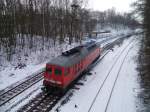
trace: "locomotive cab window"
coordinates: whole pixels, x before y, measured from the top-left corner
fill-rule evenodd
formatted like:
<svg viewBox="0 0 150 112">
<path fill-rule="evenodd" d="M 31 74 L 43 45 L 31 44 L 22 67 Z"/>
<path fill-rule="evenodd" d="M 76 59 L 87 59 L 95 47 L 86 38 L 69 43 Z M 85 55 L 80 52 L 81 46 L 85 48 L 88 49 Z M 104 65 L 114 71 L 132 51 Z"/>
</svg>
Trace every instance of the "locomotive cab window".
<svg viewBox="0 0 150 112">
<path fill-rule="evenodd" d="M 62 70 L 57 68 L 55 68 L 55 75 L 61 75 L 62 74 Z"/>
<path fill-rule="evenodd" d="M 52 68 L 46 68 L 46 71 L 49 73 L 47 74 L 52 74 Z"/>
</svg>

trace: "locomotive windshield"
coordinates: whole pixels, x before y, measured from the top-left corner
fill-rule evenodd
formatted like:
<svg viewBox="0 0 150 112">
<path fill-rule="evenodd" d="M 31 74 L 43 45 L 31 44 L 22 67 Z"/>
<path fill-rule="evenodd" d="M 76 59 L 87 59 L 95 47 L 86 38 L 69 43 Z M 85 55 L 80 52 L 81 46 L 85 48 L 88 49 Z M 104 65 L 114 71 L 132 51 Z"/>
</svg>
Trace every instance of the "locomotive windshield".
<svg viewBox="0 0 150 112">
<path fill-rule="evenodd" d="M 62 70 L 60 69 L 55 68 L 55 75 L 61 75 L 62 74 Z"/>
<path fill-rule="evenodd" d="M 47 74 L 52 74 L 52 68 L 46 68 L 46 71 L 49 73 Z"/>
</svg>

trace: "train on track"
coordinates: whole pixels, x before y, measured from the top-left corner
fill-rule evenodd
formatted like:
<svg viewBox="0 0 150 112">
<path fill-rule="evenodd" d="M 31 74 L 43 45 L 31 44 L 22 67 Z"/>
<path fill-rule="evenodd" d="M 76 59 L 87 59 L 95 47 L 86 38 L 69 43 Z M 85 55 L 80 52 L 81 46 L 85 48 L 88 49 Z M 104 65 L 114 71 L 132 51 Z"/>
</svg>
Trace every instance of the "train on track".
<svg viewBox="0 0 150 112">
<path fill-rule="evenodd" d="M 89 66 L 96 60 L 100 57 L 101 53 L 101 49 L 99 45 L 96 44 L 96 42 L 91 41 L 93 42 L 87 42 L 87 43 L 69 50 L 65 52 L 64 52 L 59 56 L 55 58 L 46 64 L 46 70 L 43 75 L 44 75 L 44 79 L 43 84 L 45 89 L 47 90 L 51 89 L 55 89 L 63 91 L 67 89 L 72 82 L 78 78 L 84 71 L 88 70 Z"/>
</svg>

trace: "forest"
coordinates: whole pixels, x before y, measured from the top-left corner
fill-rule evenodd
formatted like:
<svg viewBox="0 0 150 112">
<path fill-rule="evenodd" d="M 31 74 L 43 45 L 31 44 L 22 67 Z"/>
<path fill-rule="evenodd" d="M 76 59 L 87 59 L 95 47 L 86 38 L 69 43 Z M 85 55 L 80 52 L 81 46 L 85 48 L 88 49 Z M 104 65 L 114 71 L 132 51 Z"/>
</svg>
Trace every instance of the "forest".
<svg viewBox="0 0 150 112">
<path fill-rule="evenodd" d="M 142 40 L 140 52 L 139 61 L 139 66 L 138 68 L 140 77 L 141 87 L 144 88 L 145 88 L 141 94 L 140 93 L 140 98 L 142 99 L 144 106 L 145 104 L 146 109 L 143 111 L 149 111 L 150 97 L 150 88 L 149 90 L 150 84 L 150 68 L 149 70 L 150 66 L 150 1 L 148 0 L 138 0 L 132 5 L 134 5 L 135 11 L 137 14 L 136 13 L 137 18 L 141 18 L 139 19 L 142 24 L 142 28 L 144 32 L 144 35 L 142 36 Z"/>
<path fill-rule="evenodd" d="M 104 11 L 94 11 L 90 9 L 86 8 L 86 3 L 87 4 L 85 0 L 0 0 L 0 55 L 1 53 L 0 60 L 0 65 L 3 66 L 6 59 L 9 63 L 16 58 L 16 54 L 20 54 L 19 58 L 23 55 L 27 56 L 33 52 L 41 50 L 48 49 L 52 46 L 55 46 L 57 42 L 61 45 L 67 37 L 70 45 L 73 41 L 80 42 L 85 35 L 90 35 L 91 32 L 95 30 L 98 24 L 102 30 L 103 27 L 109 26 L 120 29 L 118 26 L 134 28 L 140 24 L 132 17 L 132 13 L 121 13 L 117 12 L 114 8 Z"/>
</svg>

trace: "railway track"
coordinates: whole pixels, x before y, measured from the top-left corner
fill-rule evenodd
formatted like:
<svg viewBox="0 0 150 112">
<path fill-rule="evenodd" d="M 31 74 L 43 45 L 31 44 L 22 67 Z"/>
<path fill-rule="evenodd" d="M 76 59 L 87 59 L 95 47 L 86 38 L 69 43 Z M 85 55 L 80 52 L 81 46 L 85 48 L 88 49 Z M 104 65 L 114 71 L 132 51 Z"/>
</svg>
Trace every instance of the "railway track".
<svg viewBox="0 0 150 112">
<path fill-rule="evenodd" d="M 124 56 L 123 61 L 122 61 L 116 76 L 115 79 L 114 84 L 113 82 L 113 86 L 110 93 L 107 103 L 105 108 L 105 112 L 107 112 L 108 107 L 111 99 L 112 95 L 113 92 L 118 78 L 123 65 L 126 58 L 129 52 L 133 46 L 134 44 L 131 43 L 135 40 L 133 39 L 119 54 L 118 56 L 115 60 L 110 69 L 105 78 L 100 86 L 100 87 L 96 95 L 93 100 L 89 109 L 88 108 L 88 112 L 91 112 L 91 110 L 97 98 L 101 91 L 104 86 L 104 85 L 106 82 L 111 73 L 111 72 L 118 61 L 122 54 L 126 51 L 126 55 Z"/>
<path fill-rule="evenodd" d="M 121 38 L 119 38 L 112 43 L 109 43 L 104 46 L 103 46 L 102 50 L 103 56 L 102 54 L 101 58 L 99 58 L 96 62 L 91 65 L 91 69 L 92 68 L 102 60 L 105 56 L 106 55 L 109 53 L 111 48 L 115 45 L 116 45 L 116 44 L 120 39 L 125 38 L 123 37 Z M 125 37 L 129 37 L 130 36 L 125 36 Z M 123 40 L 121 40 L 121 41 L 122 41 Z M 100 44 L 99 45 L 100 47 Z M 126 45 L 126 47 L 127 47 L 127 46 Z"/>
<path fill-rule="evenodd" d="M 18 110 L 17 112 L 49 112 L 55 105 L 62 97 L 62 95 L 58 95 L 50 93 L 45 93 L 43 92 L 39 94 L 27 104 Z"/>
<path fill-rule="evenodd" d="M 110 104 L 110 102 L 114 89 L 119 76 L 122 68 L 127 56 L 128 56 L 129 53 L 133 46 L 129 49 L 128 50 L 122 62 L 120 68 L 119 66 L 119 70 L 115 79 L 115 81 L 111 90 L 111 92 L 109 96 L 109 98 L 107 102 L 106 109 L 105 107 L 105 112 L 107 112 L 109 104 Z"/>
<path fill-rule="evenodd" d="M 20 94 L 24 91 L 31 87 L 33 85 L 41 80 L 42 80 L 43 76 L 42 75 L 43 72 L 40 73 L 35 75 L 31 77 L 30 77 L 24 81 L 14 86 L 13 87 L 6 90 L 0 93 L 0 108 L 2 106 L 12 99 Z"/>
</svg>

